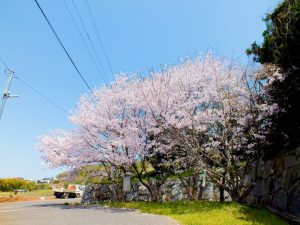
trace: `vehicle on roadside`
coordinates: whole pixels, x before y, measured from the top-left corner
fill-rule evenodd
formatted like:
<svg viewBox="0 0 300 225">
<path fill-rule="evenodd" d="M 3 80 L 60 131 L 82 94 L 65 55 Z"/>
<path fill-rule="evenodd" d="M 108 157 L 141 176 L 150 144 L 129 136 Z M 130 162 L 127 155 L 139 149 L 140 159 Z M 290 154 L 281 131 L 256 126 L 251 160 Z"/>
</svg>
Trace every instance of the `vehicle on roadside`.
<svg viewBox="0 0 300 225">
<path fill-rule="evenodd" d="M 16 189 L 12 191 L 16 194 L 19 193 L 23 193 L 27 192 L 27 190 L 21 189 Z"/>
<path fill-rule="evenodd" d="M 67 189 L 66 189 L 62 187 L 53 186 L 52 189 L 54 193 L 53 195 L 57 198 L 78 198 L 82 197 L 83 193 L 85 189 L 85 185 L 71 184 L 69 184 Z"/>
</svg>

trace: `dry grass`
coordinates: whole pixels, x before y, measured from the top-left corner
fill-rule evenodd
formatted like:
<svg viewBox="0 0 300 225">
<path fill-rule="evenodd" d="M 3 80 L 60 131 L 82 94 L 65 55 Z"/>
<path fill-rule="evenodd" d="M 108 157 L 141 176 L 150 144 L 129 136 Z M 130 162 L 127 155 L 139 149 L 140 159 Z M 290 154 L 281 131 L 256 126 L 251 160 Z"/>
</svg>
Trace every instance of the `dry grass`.
<svg viewBox="0 0 300 225">
<path fill-rule="evenodd" d="M 45 199 L 53 199 L 53 191 L 49 189 L 45 190 L 39 190 L 23 193 L 19 193 L 15 194 L 14 192 L 0 192 L 0 203 L 3 202 L 9 202 L 26 201 L 30 201 L 39 200 L 43 197 Z"/>
</svg>

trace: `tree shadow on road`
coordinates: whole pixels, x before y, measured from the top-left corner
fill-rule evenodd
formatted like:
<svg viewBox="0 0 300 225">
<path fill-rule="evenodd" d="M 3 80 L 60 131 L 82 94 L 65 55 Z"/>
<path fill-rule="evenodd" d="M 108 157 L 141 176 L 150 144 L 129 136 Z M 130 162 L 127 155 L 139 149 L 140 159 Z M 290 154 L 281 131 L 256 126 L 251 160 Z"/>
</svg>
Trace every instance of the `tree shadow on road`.
<svg viewBox="0 0 300 225">
<path fill-rule="evenodd" d="M 74 204 L 56 203 L 42 203 L 44 204 L 39 204 L 31 206 L 31 207 L 44 208 L 58 208 L 64 210 L 97 210 L 105 212 L 114 213 L 131 213 L 135 212 L 138 213 L 138 211 L 134 209 L 122 208 L 113 208 L 105 206 L 99 205 L 80 205 Z"/>
</svg>

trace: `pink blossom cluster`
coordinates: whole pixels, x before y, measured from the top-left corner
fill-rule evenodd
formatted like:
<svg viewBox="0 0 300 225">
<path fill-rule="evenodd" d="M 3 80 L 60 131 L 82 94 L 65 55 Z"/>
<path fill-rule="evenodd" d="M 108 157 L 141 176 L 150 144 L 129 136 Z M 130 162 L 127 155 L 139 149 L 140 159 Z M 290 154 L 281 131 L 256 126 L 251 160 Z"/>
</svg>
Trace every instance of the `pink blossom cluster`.
<svg viewBox="0 0 300 225">
<path fill-rule="evenodd" d="M 179 143 L 184 146 L 199 161 L 199 165 L 205 167 L 209 165 L 220 166 L 224 173 L 224 165 L 229 166 L 233 161 L 238 162 L 246 159 L 240 155 L 251 155 L 258 149 L 258 145 L 265 140 L 269 127 L 268 115 L 276 113 L 278 107 L 257 101 L 259 93 L 255 89 L 254 82 L 248 81 L 248 70 L 227 60 L 207 56 L 187 60 L 183 63 L 167 68 L 159 72 L 154 72 L 145 78 L 134 76 L 121 75 L 110 85 L 95 89 L 90 93 L 81 97 L 76 110 L 70 115 L 70 121 L 75 125 L 73 129 L 65 131 L 61 130 L 53 131 L 41 138 L 37 149 L 43 153 L 43 158 L 48 165 L 52 167 L 66 166 L 73 167 L 94 163 L 106 163 L 113 166 L 129 166 L 149 156 L 153 150 L 161 152 L 170 152 Z M 160 138 L 150 138 L 151 135 Z"/>
</svg>

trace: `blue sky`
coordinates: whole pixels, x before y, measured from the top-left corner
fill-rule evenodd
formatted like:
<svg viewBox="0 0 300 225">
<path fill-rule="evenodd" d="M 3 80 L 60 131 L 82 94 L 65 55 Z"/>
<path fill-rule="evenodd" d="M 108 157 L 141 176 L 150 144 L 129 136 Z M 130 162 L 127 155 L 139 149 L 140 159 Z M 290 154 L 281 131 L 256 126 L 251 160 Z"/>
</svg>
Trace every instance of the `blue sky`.
<svg viewBox="0 0 300 225">
<path fill-rule="evenodd" d="M 212 49 L 220 55 L 237 58 L 242 61 L 248 60 L 243 51 L 255 40 L 262 41 L 261 34 L 265 27 L 262 17 L 273 9 L 279 1 L 265 0 L 229 0 L 225 1 L 217 0 L 204 1 L 196 0 L 112 0 L 108 1 L 88 0 L 95 17 L 95 21 L 99 28 L 103 43 L 114 74 L 121 72 L 139 72 L 146 73 L 152 68 L 157 69 L 163 64 L 174 63 L 183 57 L 193 56 L 198 52 L 205 52 Z M 0 55 L 14 72 L 18 76 L 69 112 L 75 107 L 80 96 L 88 91 L 69 61 L 45 21 L 33 0 L 2 0 L 0 4 L 1 11 L 0 18 Z M 35 149 L 39 136 L 45 134 L 50 130 L 58 128 L 67 128 L 71 126 L 68 122 L 68 115 L 55 107 L 18 81 L 14 79 L 11 90 L 11 94 L 17 94 L 21 97 L 8 100 L 0 124 L 0 177 L 10 177 L 19 176 L 27 178 L 42 178 L 56 175 L 60 170 L 51 170 L 44 167 L 40 159 L 40 155 Z M 97 36 L 89 17 L 88 11 L 84 0 L 75 0 L 90 36 L 105 68 L 106 73 L 101 75 L 96 70 L 72 21 L 62 0 L 38 0 L 76 64 L 87 81 L 94 88 L 114 79 L 105 60 L 105 56 L 97 41 Z M 4 66 L 0 63 L 0 89 L 2 93 L 6 80 Z M 76 20 L 80 24 L 71 0 L 66 0 Z"/>
</svg>

